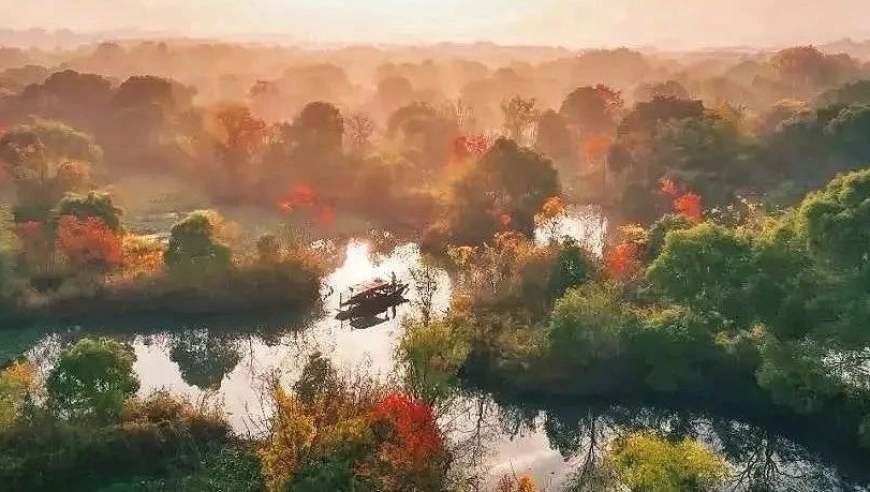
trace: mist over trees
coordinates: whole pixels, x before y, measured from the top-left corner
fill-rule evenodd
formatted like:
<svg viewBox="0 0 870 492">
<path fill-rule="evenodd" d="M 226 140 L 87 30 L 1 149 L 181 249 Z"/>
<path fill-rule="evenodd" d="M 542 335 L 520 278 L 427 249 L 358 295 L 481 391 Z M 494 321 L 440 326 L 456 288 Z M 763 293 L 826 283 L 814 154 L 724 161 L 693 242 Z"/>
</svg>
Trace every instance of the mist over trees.
<svg viewBox="0 0 870 492">
<path fill-rule="evenodd" d="M 130 340 L 84 338 L 58 350 L 57 362 L 42 381 L 25 359 L 0 369 L 0 453 L 27 452 L 0 472 L 18 490 L 69 482 L 83 490 L 118 480 L 189 471 L 220 490 L 385 490 L 470 490 L 452 470 L 460 453 L 441 426 L 444 408 L 481 390 L 499 399 L 511 393 L 620 401 L 628 396 L 694 403 L 747 418 L 779 418 L 807 430 L 827 426 L 819 448 L 865 453 L 870 443 L 870 407 L 866 377 L 870 288 L 870 61 L 823 47 L 686 52 L 467 45 L 310 48 L 170 40 L 104 42 L 65 50 L 0 48 L 0 321 L 11 330 L 45 321 L 176 315 L 198 317 L 283 311 L 322 313 L 328 276 L 342 260 L 330 248 L 364 236 L 374 248 L 417 245 L 423 258 L 411 275 L 434 296 L 436 266 L 444 269 L 452 290 L 443 311 L 426 304 L 401 321 L 395 354 L 398 378 L 387 382 L 341 375 L 326 358 L 312 356 L 295 385 L 270 379 L 261 401 L 274 411 L 263 423 L 263 434 L 246 440 L 232 434 L 220 412 L 194 408 L 162 393 L 142 399 Z M 540 422 L 554 449 L 579 461 L 573 490 L 723 490 L 745 450 L 723 422 L 662 424 L 653 433 L 624 411 L 604 423 L 592 410 L 579 417 L 512 409 L 499 424 L 520 429 Z M 164 344 L 184 383 L 216 392 L 243 360 L 245 347 L 232 333 L 188 327 L 166 335 Z M 602 231 L 600 245 L 561 236 L 561 220 L 585 213 L 584 224 Z M 529 476 L 499 479 L 498 492 L 540 491 Z M 747 490 L 769 490 L 773 464 L 765 472 L 742 471 Z M 749 466 L 767 466 L 776 453 L 763 448 Z M 272 346 L 281 343 L 284 332 L 257 328 Z M 623 434 L 606 434 L 600 428 L 621 419 Z M 714 447 L 709 429 L 723 432 Z"/>
</svg>

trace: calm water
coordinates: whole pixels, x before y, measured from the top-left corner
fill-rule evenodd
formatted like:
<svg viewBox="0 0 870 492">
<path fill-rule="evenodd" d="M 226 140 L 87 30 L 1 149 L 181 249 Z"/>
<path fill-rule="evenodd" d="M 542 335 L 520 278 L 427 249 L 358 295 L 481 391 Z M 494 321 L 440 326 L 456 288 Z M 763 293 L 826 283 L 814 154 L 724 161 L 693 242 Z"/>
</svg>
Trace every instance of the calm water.
<svg viewBox="0 0 870 492">
<path fill-rule="evenodd" d="M 332 359 L 342 370 L 359 371 L 381 378 L 396 377 L 394 355 L 401 332 L 401 317 L 412 313 L 418 298 L 411 272 L 420 265 L 420 253 L 414 244 L 402 245 L 386 255 L 373 254 L 368 242 L 352 241 L 346 245 L 345 262 L 326 279 L 323 291 L 325 312 L 310 319 L 285 321 L 224 318 L 197 324 L 155 326 L 153 322 L 121 327 L 68 327 L 0 333 L 0 359 L 25 353 L 45 371 L 51 366 L 61 348 L 88 334 L 117 337 L 133 344 L 137 357 L 136 370 L 142 382 L 142 394 L 161 388 L 196 399 L 206 397 L 222 399 L 234 427 L 244 432 L 265 415 L 259 403 L 266 375 L 277 374 L 289 384 L 294 381 L 311 354 L 319 353 Z M 606 441 L 615 435 L 637 429 L 652 429 L 701 438 L 724 452 L 734 464 L 734 490 L 744 490 L 751 484 L 767 483 L 770 488 L 757 490 L 853 490 L 853 486 L 840 475 L 846 472 L 824 465 L 826 460 L 765 429 L 692 412 L 642 407 L 590 406 L 579 403 L 541 404 L 496 402 L 488 395 L 467 395 L 451 403 L 443 422 L 460 446 L 459 459 L 488 478 L 506 473 L 530 473 L 549 490 L 558 490 L 570 476 L 599 463 Z M 397 308 L 383 323 L 361 331 L 335 319 L 339 293 L 352 285 L 377 277 L 389 279 L 392 274 L 412 285 L 408 297 L 412 302 Z M 582 240 L 599 255 L 603 249 L 605 223 L 594 210 L 576 210 L 556 228 L 539 232 L 538 240 L 545 241 L 548 234 L 568 235 Z M 447 309 L 451 283 L 445 272 L 438 272 L 439 282 L 433 299 L 436 311 Z"/>
</svg>

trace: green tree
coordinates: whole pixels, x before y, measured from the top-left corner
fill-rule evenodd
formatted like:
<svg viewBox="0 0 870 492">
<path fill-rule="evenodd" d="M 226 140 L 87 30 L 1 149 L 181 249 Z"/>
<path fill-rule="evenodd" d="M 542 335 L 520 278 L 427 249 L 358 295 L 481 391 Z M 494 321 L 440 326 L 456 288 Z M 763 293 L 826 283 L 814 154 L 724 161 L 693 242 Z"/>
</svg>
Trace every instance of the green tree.
<svg viewBox="0 0 870 492">
<path fill-rule="evenodd" d="M 390 115 L 387 125 L 387 135 L 399 144 L 402 155 L 425 171 L 432 172 L 441 170 L 449 161 L 452 143 L 459 135 L 459 129 L 456 119 L 442 114 L 434 108 L 425 103 L 414 103 L 400 108 Z"/>
<path fill-rule="evenodd" d="M 646 271 L 646 279 L 651 289 L 666 300 L 689 305 L 701 312 L 720 313 L 727 318 L 738 322 L 749 323 L 755 318 L 752 284 L 748 281 L 756 271 L 751 243 L 733 231 L 717 225 L 705 223 L 690 229 L 673 231 L 667 235 L 661 253 Z"/>
<path fill-rule="evenodd" d="M 588 367 L 596 366 L 603 367 L 621 357 L 625 351 L 625 333 L 636 321 L 634 314 L 628 309 L 616 287 L 597 283 L 589 283 L 568 291 L 556 304 L 553 310 L 549 336 L 550 352 L 559 359 L 568 363 Z"/>
<path fill-rule="evenodd" d="M 806 238 L 810 251 L 821 259 L 830 261 L 834 265 L 847 271 L 857 269 L 867 271 L 870 258 L 870 230 L 867 226 L 870 221 L 870 168 L 836 177 L 824 190 L 809 194 L 799 207 L 797 220 L 799 229 Z"/>
<path fill-rule="evenodd" d="M 12 228 L 13 217 L 8 207 L 0 206 L 0 305 L 4 305 L 9 297 L 12 293 L 15 282 L 16 274 L 16 262 L 17 242 L 14 234 Z"/>
<path fill-rule="evenodd" d="M 648 164 L 650 176 L 666 176 L 684 185 L 694 192 L 700 194 L 709 204 L 726 204 L 732 201 L 736 191 L 762 177 L 749 162 L 750 142 L 743 129 L 742 115 L 732 108 L 726 107 L 719 111 L 711 110 L 701 117 L 669 120 L 661 123 L 655 133 L 653 154 Z"/>
<path fill-rule="evenodd" d="M 168 246 L 164 254 L 164 262 L 171 272 L 198 271 L 216 270 L 221 271 L 229 267 L 231 263 L 231 254 L 229 248 L 220 242 L 217 236 L 222 222 L 220 215 L 212 211 L 198 211 L 192 213 L 172 227 Z"/>
<path fill-rule="evenodd" d="M 292 130 L 293 139 L 297 146 L 301 148 L 306 152 L 319 152 L 329 154 L 341 153 L 342 147 L 342 141 L 344 133 L 344 120 L 338 108 L 331 104 L 323 102 L 312 102 L 304 107 L 293 121 Z"/>
<path fill-rule="evenodd" d="M 857 104 L 870 104 L 870 80 L 859 80 L 859 81 L 848 83 L 833 89 L 824 92 L 816 98 L 816 107 L 839 106 L 847 106 Z"/>
<path fill-rule="evenodd" d="M 96 340 L 85 338 L 72 347 L 63 351 L 57 364 L 51 371 L 46 382 L 49 407 L 63 418 L 74 420 L 90 420 L 100 422 L 108 422 L 118 418 L 126 400 L 139 389 L 139 381 L 133 370 L 136 357 L 131 347 L 116 341 L 107 339 Z"/>
<path fill-rule="evenodd" d="M 173 80 L 147 75 L 145 76 L 133 76 L 124 81 L 115 92 L 112 98 L 112 104 L 118 107 L 127 108 L 143 108 L 148 106 L 157 105 L 171 112 L 176 112 L 189 108 L 192 104 L 193 97 L 196 92 L 195 88 L 185 86 Z"/>
<path fill-rule="evenodd" d="M 559 194 L 560 190 L 557 174 L 551 161 L 531 150 L 521 148 L 511 140 L 502 137 L 495 143 L 474 168 L 454 184 L 450 205 L 451 223 L 458 244 L 481 244 L 491 239 L 494 234 L 508 227 L 532 238 L 535 227 L 535 217 L 547 199 Z"/>
<path fill-rule="evenodd" d="M 814 46 L 796 46 L 781 50 L 772 57 L 771 64 L 779 73 L 780 79 L 790 90 L 789 96 L 797 98 L 810 95 L 820 87 L 840 83 L 856 74 L 859 68 L 858 62 L 847 55 L 827 55 Z"/>
<path fill-rule="evenodd" d="M 280 492 L 318 492 L 327 490 L 338 492 L 369 492 L 374 489 L 356 476 L 353 462 L 332 458 L 303 465 L 282 488 Z"/>
<path fill-rule="evenodd" d="M 414 396 L 430 405 L 441 403 L 450 396 L 456 386 L 458 373 L 470 352 L 470 345 L 465 338 L 448 319 L 433 320 L 427 324 L 409 319 L 403 323 L 405 330 L 398 349 L 399 359 L 403 364 L 407 385 Z"/>
<path fill-rule="evenodd" d="M 633 357 L 641 363 L 645 372 L 645 381 L 648 387 L 658 392 L 687 391 L 702 387 L 707 382 L 704 377 L 704 368 L 716 360 L 717 356 L 714 335 L 722 329 L 723 320 L 716 316 L 700 315 L 683 306 L 645 310 L 639 313 L 639 322 L 635 331 L 630 334 L 628 344 L 629 350 Z"/>
<path fill-rule="evenodd" d="M 55 215 L 58 217 L 66 215 L 72 216 L 79 220 L 85 220 L 89 218 L 99 218 L 108 228 L 117 233 L 122 231 L 121 218 L 123 210 L 115 206 L 110 195 L 102 193 L 90 192 L 86 195 L 72 194 L 66 195 L 57 205 L 55 209 Z"/>
<path fill-rule="evenodd" d="M 666 214 L 651 225 L 647 232 L 647 239 L 644 251 L 644 255 L 646 262 L 650 262 L 656 259 L 661 253 L 664 246 L 666 236 L 671 231 L 688 229 L 694 226 L 683 215 L 671 214 Z"/>
<path fill-rule="evenodd" d="M 821 344 L 809 341 L 782 343 L 770 336 L 762 348 L 762 363 L 757 372 L 758 385 L 770 392 L 774 401 L 801 414 L 809 414 L 823 410 L 835 397 L 842 395 L 843 387 L 824 360 L 828 353 L 828 348 Z"/>
<path fill-rule="evenodd" d="M 674 80 L 667 80 L 667 81 L 655 83 L 646 83 L 642 84 L 635 90 L 634 97 L 636 101 L 642 101 L 647 102 L 657 98 L 672 98 L 685 100 L 690 99 L 690 95 L 687 89 L 680 83 Z"/>
<path fill-rule="evenodd" d="M 829 151 L 844 155 L 847 159 L 841 165 L 840 171 L 851 171 L 863 167 L 870 159 L 870 144 L 865 137 L 870 130 L 870 102 L 862 105 L 850 106 L 842 109 L 835 118 L 830 121 L 824 129 L 825 134 L 831 138 Z"/>
<path fill-rule="evenodd" d="M 575 239 L 568 239 L 558 246 L 558 252 L 551 268 L 548 287 L 548 297 L 553 301 L 563 296 L 567 290 L 581 285 L 593 279 L 597 272 L 597 265 L 590 252 L 583 248 Z"/>
<path fill-rule="evenodd" d="M 727 476 L 727 465 L 725 461 L 698 442 L 687 440 L 676 442 L 671 442 L 647 433 L 633 433 L 614 442 L 609 457 L 628 489 L 634 492 L 700 492 L 721 490 Z"/>
</svg>

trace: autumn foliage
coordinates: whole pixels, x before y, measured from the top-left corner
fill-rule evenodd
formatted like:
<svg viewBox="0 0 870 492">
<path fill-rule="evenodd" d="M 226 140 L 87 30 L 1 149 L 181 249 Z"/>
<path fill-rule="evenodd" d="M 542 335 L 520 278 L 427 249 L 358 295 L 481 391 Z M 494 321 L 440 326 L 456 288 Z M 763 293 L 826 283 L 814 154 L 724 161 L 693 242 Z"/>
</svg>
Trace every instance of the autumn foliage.
<svg viewBox="0 0 870 492">
<path fill-rule="evenodd" d="M 625 242 L 615 246 L 606 253 L 604 260 L 605 268 L 614 278 L 621 279 L 626 279 L 635 273 L 640 266 L 640 262 L 639 258 L 640 250 L 639 246 L 633 242 Z"/>
<path fill-rule="evenodd" d="M 461 175 L 462 171 L 468 168 L 469 164 L 482 157 L 488 151 L 492 144 L 492 139 L 484 135 L 457 136 L 453 141 L 449 160 L 447 166 L 447 174 L 451 176 Z"/>
<path fill-rule="evenodd" d="M 587 165 L 594 165 L 602 162 L 613 144 L 613 138 L 610 134 L 603 132 L 591 134 L 582 140 L 581 145 L 581 149 Z"/>
<path fill-rule="evenodd" d="M 62 216 L 58 223 L 56 243 L 57 250 L 74 264 L 81 267 L 95 267 L 108 270 L 123 264 L 123 242 L 121 237 L 104 224 L 102 220 L 95 218 L 89 218 L 81 220 L 71 216 Z"/>
<path fill-rule="evenodd" d="M 386 393 L 384 388 L 370 381 L 355 379 L 342 379 L 328 363 L 315 358 L 304 370 L 292 393 L 287 391 L 277 383 L 273 384 L 271 394 L 276 411 L 270 422 L 270 437 L 260 451 L 264 473 L 270 490 L 296 490 L 292 485 L 307 478 L 314 468 L 325 462 L 339 463 L 352 482 L 370 485 L 366 490 L 392 491 L 419 490 L 441 490 L 449 455 L 431 407 L 400 392 Z M 347 484 L 347 488 L 336 487 L 329 490 L 349 490 L 354 488 Z"/>
<path fill-rule="evenodd" d="M 668 178 L 664 178 L 660 180 L 661 192 L 673 198 L 673 210 L 691 222 L 701 222 L 703 219 L 703 200 L 701 196 L 692 192 L 686 191 L 674 181 Z"/>
<path fill-rule="evenodd" d="M 531 476 L 527 475 L 522 475 L 518 477 L 504 476 L 500 480 L 494 492 L 540 492 Z"/>
<path fill-rule="evenodd" d="M 386 424 L 393 434 L 381 447 L 380 455 L 383 460 L 396 466 L 396 468 L 410 471 L 427 469 L 430 458 L 443 451 L 443 443 L 431 407 L 421 402 L 416 401 L 402 393 L 393 393 L 388 395 L 376 406 L 371 416 L 372 424 Z"/>
<path fill-rule="evenodd" d="M 319 196 L 311 185 L 305 183 L 301 183 L 293 186 L 289 192 L 283 197 L 278 200 L 277 205 L 278 210 L 282 213 L 288 214 L 297 211 L 308 211 L 314 213 L 316 218 L 317 222 L 323 225 L 332 225 L 335 220 L 335 212 L 333 207 L 322 199 Z"/>
</svg>

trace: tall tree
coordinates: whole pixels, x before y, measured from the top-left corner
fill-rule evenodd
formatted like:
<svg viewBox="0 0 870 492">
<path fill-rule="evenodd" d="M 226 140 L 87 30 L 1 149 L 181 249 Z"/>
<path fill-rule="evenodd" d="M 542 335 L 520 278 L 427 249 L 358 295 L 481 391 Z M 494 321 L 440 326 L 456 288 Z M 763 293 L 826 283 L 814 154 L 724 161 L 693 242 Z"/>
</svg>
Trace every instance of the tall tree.
<svg viewBox="0 0 870 492">
<path fill-rule="evenodd" d="M 547 200 L 560 193 L 558 178 L 552 162 L 534 151 L 521 148 L 511 140 L 501 137 L 465 176 L 455 184 L 452 191 L 451 214 L 457 240 L 462 244 L 478 244 L 490 240 L 494 234 L 505 228 L 505 222 L 513 229 L 531 237 L 535 228 L 535 217 Z"/>
<path fill-rule="evenodd" d="M 218 198 L 232 202 L 242 199 L 256 179 L 255 166 L 260 153 L 264 149 L 268 136 L 266 123 L 252 115 L 249 107 L 238 105 L 225 105 L 218 109 L 214 116 L 215 145 L 221 168 L 216 192 Z"/>
<path fill-rule="evenodd" d="M 18 203 L 15 213 L 18 221 L 43 221 L 47 219 L 50 211 L 66 193 L 84 191 L 88 183 L 91 168 L 102 160 L 102 150 L 93 141 L 91 137 L 59 122 L 37 120 L 32 123 L 15 127 L 0 138 L 0 160 L 8 166 L 17 187 Z"/>
<path fill-rule="evenodd" d="M 611 131 L 616 125 L 618 118 L 623 106 L 623 101 L 619 92 L 604 85 L 588 86 L 578 88 L 569 94 L 563 102 L 559 112 L 568 123 L 581 132 L 592 132 Z"/>
<path fill-rule="evenodd" d="M 508 137 L 519 143 L 524 144 L 528 141 L 538 116 L 538 112 L 535 107 L 536 103 L 535 99 L 525 99 L 519 96 L 516 96 L 511 99 L 502 102 L 503 124 L 503 129 Z"/>
</svg>

